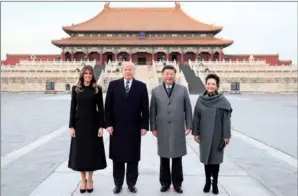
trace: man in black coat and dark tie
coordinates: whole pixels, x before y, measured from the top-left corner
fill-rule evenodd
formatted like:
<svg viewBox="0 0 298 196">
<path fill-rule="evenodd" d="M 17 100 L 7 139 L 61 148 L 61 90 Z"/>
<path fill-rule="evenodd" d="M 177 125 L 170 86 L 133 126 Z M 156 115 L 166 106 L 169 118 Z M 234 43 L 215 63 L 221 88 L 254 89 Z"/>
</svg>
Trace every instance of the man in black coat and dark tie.
<svg viewBox="0 0 298 196">
<path fill-rule="evenodd" d="M 133 78 L 135 67 L 132 62 L 123 62 L 121 70 L 123 74 L 123 78 L 109 82 L 109 85 L 106 96 L 105 107 L 105 117 L 107 130 L 110 134 L 110 139 L 109 158 L 113 160 L 113 174 L 115 186 L 114 193 L 116 194 L 121 192 L 124 179 L 125 169 L 125 163 L 127 163 L 126 172 L 126 181 L 130 192 L 134 193 L 138 192 L 135 186 L 138 178 L 138 164 L 140 160 L 141 142 L 141 135 L 145 135 L 149 127 L 149 99 L 146 84 Z"/>
</svg>

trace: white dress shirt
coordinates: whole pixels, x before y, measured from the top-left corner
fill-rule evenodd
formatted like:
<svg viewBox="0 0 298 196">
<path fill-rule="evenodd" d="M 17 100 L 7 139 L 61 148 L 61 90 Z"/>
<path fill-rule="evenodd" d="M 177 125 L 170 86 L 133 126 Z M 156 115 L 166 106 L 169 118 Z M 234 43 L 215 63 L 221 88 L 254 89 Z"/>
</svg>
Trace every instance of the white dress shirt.
<svg viewBox="0 0 298 196">
<path fill-rule="evenodd" d="M 129 88 L 130 90 L 133 80 L 134 79 L 126 80 L 128 79 L 124 79 L 124 88 L 126 88 L 127 81 L 129 81 Z"/>
</svg>

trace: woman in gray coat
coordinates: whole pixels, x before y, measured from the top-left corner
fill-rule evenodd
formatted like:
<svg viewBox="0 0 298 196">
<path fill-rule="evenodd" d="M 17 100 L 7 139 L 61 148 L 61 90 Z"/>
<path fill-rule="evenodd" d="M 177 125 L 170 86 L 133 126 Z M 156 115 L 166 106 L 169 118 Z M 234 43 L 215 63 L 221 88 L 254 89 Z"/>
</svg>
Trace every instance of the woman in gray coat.
<svg viewBox="0 0 298 196">
<path fill-rule="evenodd" d="M 215 74 L 209 74 L 205 80 L 206 89 L 203 95 L 200 95 L 198 99 L 194 110 L 193 121 L 193 134 L 196 142 L 200 143 L 200 161 L 204 164 L 205 168 L 206 183 L 203 190 L 205 192 L 209 192 L 211 185 L 211 175 L 213 179 L 212 184 L 212 191 L 214 194 L 218 194 L 218 188 L 217 184 L 218 180 L 219 166 L 223 161 L 224 152 L 223 148 L 229 143 L 231 135 L 231 117 L 232 109 L 230 104 L 223 94 L 218 93 L 217 89 L 218 91 L 220 81 L 219 77 Z"/>
</svg>

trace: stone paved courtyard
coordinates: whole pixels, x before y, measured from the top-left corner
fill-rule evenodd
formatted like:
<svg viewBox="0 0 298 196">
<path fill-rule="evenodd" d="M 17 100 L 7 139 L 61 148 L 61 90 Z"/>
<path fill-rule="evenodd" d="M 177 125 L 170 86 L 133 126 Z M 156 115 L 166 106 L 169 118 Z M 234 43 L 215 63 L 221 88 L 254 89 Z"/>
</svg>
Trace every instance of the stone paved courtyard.
<svg viewBox="0 0 298 196">
<path fill-rule="evenodd" d="M 1 195 L 8 196 L 61 196 L 80 195 L 78 188 L 80 180 L 79 173 L 71 171 L 67 166 L 70 138 L 67 126 L 69 115 L 70 95 L 16 94 L 1 93 L 1 108 Z M 219 181 L 220 185 L 220 195 L 241 196 L 292 196 L 297 195 L 297 96 L 293 95 L 227 95 L 233 107 L 232 123 L 233 129 L 231 142 L 225 152 L 225 161 L 221 166 Z M 159 190 L 160 186 L 158 181 L 159 159 L 156 153 L 156 139 L 149 131 L 142 141 L 142 157 L 139 170 L 140 175 L 137 185 L 138 191 L 137 195 L 143 196 L 162 195 L 178 195 L 172 191 L 161 194 Z M 204 183 L 204 171 L 203 166 L 199 161 L 199 147 L 193 140 L 193 136 L 187 136 L 187 155 L 183 158 L 184 180 L 183 187 L 185 196 L 212 195 L 212 193 L 204 194 L 202 190 Z M 95 190 L 91 195 L 101 195 L 106 196 L 113 195 L 112 161 L 108 160 L 108 167 L 104 170 L 96 172 L 94 178 L 94 186 Z M 107 152 L 109 140 L 106 131 L 104 136 Z M 120 195 L 131 195 L 125 187 Z M 197 96 L 190 96 L 194 107 Z"/>
</svg>

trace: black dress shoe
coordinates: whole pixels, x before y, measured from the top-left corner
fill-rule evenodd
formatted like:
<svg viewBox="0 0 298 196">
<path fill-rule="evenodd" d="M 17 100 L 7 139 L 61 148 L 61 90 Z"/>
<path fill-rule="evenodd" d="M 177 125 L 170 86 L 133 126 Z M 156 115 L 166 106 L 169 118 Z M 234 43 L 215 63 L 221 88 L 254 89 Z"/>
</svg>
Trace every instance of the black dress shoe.
<svg viewBox="0 0 298 196">
<path fill-rule="evenodd" d="M 203 193 L 204 192 L 206 193 L 210 191 L 211 185 L 211 181 L 206 181 L 205 185 L 203 189 Z"/>
<path fill-rule="evenodd" d="M 212 185 L 212 193 L 217 195 L 219 192 L 217 182 L 213 182 Z"/>
<path fill-rule="evenodd" d="M 86 187 L 85 189 L 81 189 L 80 187 L 80 193 L 85 193 L 86 191 Z M 87 179 L 86 182 L 87 184 Z M 86 186 L 87 186 L 87 185 L 86 184 Z"/>
<path fill-rule="evenodd" d="M 170 186 L 162 186 L 160 190 L 162 192 L 167 192 L 170 188 Z"/>
<path fill-rule="evenodd" d="M 93 188 L 89 189 L 88 188 L 86 189 L 88 193 L 89 193 L 93 192 Z M 93 180 L 92 183 L 93 185 Z"/>
<path fill-rule="evenodd" d="M 86 189 L 80 189 L 80 193 L 85 193 L 86 191 Z"/>
<path fill-rule="evenodd" d="M 181 187 L 174 187 L 175 191 L 178 193 L 183 193 L 183 191 Z"/>
<path fill-rule="evenodd" d="M 116 194 L 117 194 L 121 192 L 122 188 L 123 187 L 117 186 L 116 186 L 113 191 L 115 195 Z"/>
<path fill-rule="evenodd" d="M 135 193 L 137 193 L 137 190 L 135 186 L 129 186 L 128 188 L 130 192 Z"/>
</svg>

